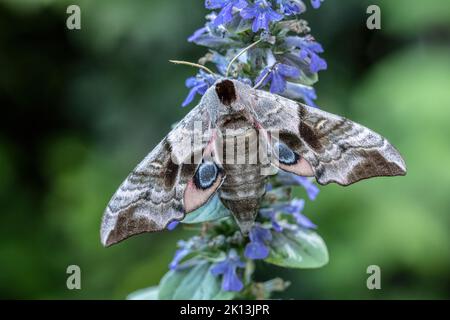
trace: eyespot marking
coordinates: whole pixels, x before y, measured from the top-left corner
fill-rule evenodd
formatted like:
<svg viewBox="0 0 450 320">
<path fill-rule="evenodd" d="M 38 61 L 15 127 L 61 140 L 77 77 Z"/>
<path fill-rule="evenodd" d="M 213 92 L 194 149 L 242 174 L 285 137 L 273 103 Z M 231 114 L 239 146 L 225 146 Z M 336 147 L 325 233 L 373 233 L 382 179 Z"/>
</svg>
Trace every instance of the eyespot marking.
<svg viewBox="0 0 450 320">
<path fill-rule="evenodd" d="M 275 148 L 278 152 L 278 157 L 279 161 L 283 164 L 290 165 L 296 164 L 299 159 L 301 157 L 286 145 L 283 143 L 279 142 L 275 144 Z"/>
<path fill-rule="evenodd" d="M 196 188 L 204 190 L 210 188 L 215 182 L 218 176 L 219 172 L 219 170 L 217 166 L 213 162 L 209 161 L 202 163 L 197 170 L 197 171 L 194 177 L 194 181 Z"/>
</svg>

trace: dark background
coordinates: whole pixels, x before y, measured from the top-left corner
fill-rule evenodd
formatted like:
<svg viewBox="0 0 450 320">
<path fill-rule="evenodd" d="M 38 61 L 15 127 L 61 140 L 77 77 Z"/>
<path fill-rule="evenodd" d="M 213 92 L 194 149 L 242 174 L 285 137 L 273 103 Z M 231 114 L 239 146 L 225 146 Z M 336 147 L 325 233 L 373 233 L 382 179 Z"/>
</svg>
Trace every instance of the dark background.
<svg viewBox="0 0 450 320">
<path fill-rule="evenodd" d="M 140 235 L 111 248 L 102 248 L 99 241 L 99 226 L 102 213 L 110 197 L 127 174 L 188 110 L 179 107 L 187 92 L 183 80 L 195 73 L 193 68 L 168 64 L 167 59 L 195 61 L 205 53 L 205 49 L 186 42 L 186 38 L 204 23 L 203 1 L 169 0 L 48 1 L 2 0 L 0 4 L 0 277 L 0 297 L 40 299 L 123 298 L 132 291 L 158 283 L 172 257 L 177 239 L 186 238 L 191 234 L 180 228 L 172 232 Z M 260 281 L 278 275 L 292 282 L 291 287 L 277 298 L 356 298 L 373 299 L 450 298 L 450 171 L 448 167 L 450 160 L 450 3 L 446 0 L 325 1 L 318 11 L 310 9 L 304 17 L 310 22 L 313 34 L 324 47 L 329 69 L 321 74 L 317 85 L 318 103 L 324 110 L 344 115 L 385 135 L 404 155 L 409 170 L 406 177 L 373 179 L 345 188 L 334 186 L 323 187 L 317 201 L 307 204 L 305 212 L 316 224 L 330 251 L 330 264 L 319 270 L 290 270 L 259 264 L 257 276 Z M 82 272 L 82 290 L 69 291 L 66 287 L 66 267 L 72 264 L 80 265 Z M 82 29 L 72 32 L 66 28 L 66 9 L 69 4 L 80 4 Z M 381 266 L 382 290 L 369 291 L 366 287 L 366 267 L 373 264 Z M 370 3 L 381 6 L 382 30 L 368 30 L 366 8 Z"/>
</svg>

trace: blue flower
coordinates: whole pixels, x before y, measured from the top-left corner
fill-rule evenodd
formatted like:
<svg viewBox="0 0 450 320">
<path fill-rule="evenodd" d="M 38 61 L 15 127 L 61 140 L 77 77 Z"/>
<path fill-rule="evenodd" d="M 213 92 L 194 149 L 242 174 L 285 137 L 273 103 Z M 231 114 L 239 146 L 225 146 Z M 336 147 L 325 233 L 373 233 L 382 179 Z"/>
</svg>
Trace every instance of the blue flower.
<svg viewBox="0 0 450 320">
<path fill-rule="evenodd" d="M 270 219 L 272 224 L 272 228 L 277 232 L 281 232 L 283 229 L 281 225 L 279 224 L 277 216 L 277 212 L 272 208 L 263 208 L 259 210 L 260 215 L 262 216 Z"/>
<path fill-rule="evenodd" d="M 304 215 L 300 213 L 296 214 L 294 216 L 298 225 L 305 228 L 310 229 L 316 229 L 317 227 L 317 225 L 315 224 L 308 218 Z"/>
<path fill-rule="evenodd" d="M 257 225 L 255 225 L 250 231 L 249 237 L 251 242 L 246 245 L 244 254 L 247 258 L 252 259 L 264 259 L 268 257 L 269 253 L 269 249 L 266 244 L 267 242 L 272 240 L 272 235 L 270 231 Z"/>
<path fill-rule="evenodd" d="M 325 60 L 319 57 L 318 53 L 322 53 L 324 51 L 321 45 L 314 40 L 311 36 L 302 37 L 294 36 L 288 36 L 285 40 L 286 46 L 300 49 L 299 57 L 304 60 L 309 60 L 310 72 L 315 73 L 321 70 L 327 70 L 327 64 Z"/>
<path fill-rule="evenodd" d="M 298 225 L 304 228 L 312 229 L 318 227 L 313 223 L 305 216 L 301 213 L 304 207 L 304 203 L 305 203 L 303 199 L 295 199 L 295 198 L 287 203 L 271 205 L 273 207 L 260 209 L 260 214 L 271 219 L 272 224 L 272 228 L 277 232 L 282 232 L 283 228 L 279 223 L 279 219 L 278 214 L 281 213 L 290 214 L 295 220 Z"/>
<path fill-rule="evenodd" d="M 299 185 L 303 187 L 305 189 L 310 200 L 315 200 L 319 192 L 319 188 L 309 179 L 306 177 L 299 176 L 282 170 L 279 170 L 277 176 L 277 180 L 283 184 L 288 186 L 291 185 Z"/>
<path fill-rule="evenodd" d="M 205 0 L 205 7 L 208 9 L 222 9 L 213 21 L 213 26 L 223 25 L 229 23 L 233 18 L 233 10 L 240 10 L 248 6 L 247 1 L 243 0 Z"/>
<path fill-rule="evenodd" d="M 213 52 L 211 60 L 216 66 L 217 69 L 219 73 L 225 75 L 229 62 L 229 61 L 226 56 L 220 54 L 216 52 Z"/>
<path fill-rule="evenodd" d="M 235 249 L 231 249 L 229 252 L 227 257 L 222 261 L 216 264 L 212 267 L 211 272 L 214 276 L 222 275 L 223 276 L 221 288 L 225 291 L 241 291 L 243 288 L 243 284 L 237 274 L 237 268 L 245 268 L 245 263 L 241 261 Z"/>
<path fill-rule="evenodd" d="M 321 5 L 321 2 L 325 1 L 323 0 L 311 0 L 311 5 L 312 5 L 314 9 L 318 9 Z"/>
<path fill-rule="evenodd" d="M 309 86 L 304 85 L 297 83 L 287 82 L 286 85 L 286 89 L 283 93 L 283 95 L 291 99 L 298 100 L 298 99 L 302 99 L 307 105 L 318 108 L 318 107 L 313 100 L 317 99 L 317 96 L 314 88 Z"/>
<path fill-rule="evenodd" d="M 263 217 L 268 218 L 271 220 L 272 228 L 274 230 L 277 232 L 282 232 L 284 228 L 280 225 L 279 214 L 279 213 L 282 208 L 279 204 L 274 204 L 270 207 L 266 208 L 262 208 L 259 210 L 259 214 Z"/>
<path fill-rule="evenodd" d="M 270 91 L 272 93 L 280 93 L 285 91 L 287 82 L 286 83 L 286 78 L 298 78 L 300 75 L 300 70 L 295 67 L 284 64 L 278 63 L 272 68 L 267 67 L 264 69 L 255 81 L 255 83 L 258 83 L 264 78 L 262 85 L 263 86 L 270 82 L 271 82 Z"/>
<path fill-rule="evenodd" d="M 304 207 L 305 201 L 302 199 L 293 199 L 289 205 L 284 208 L 285 211 L 291 214 L 295 219 L 298 225 L 305 228 L 312 229 L 317 228 L 317 226 L 301 213 Z"/>
<path fill-rule="evenodd" d="M 240 14 L 242 18 L 246 19 L 253 20 L 252 31 L 256 33 L 259 29 L 269 30 L 269 25 L 271 22 L 278 21 L 282 20 L 283 16 L 275 11 L 271 8 L 271 4 L 264 0 L 257 0 L 252 6 L 248 6 L 241 10 Z"/>
<path fill-rule="evenodd" d="M 209 87 L 213 85 L 216 79 L 213 75 L 207 73 L 202 70 L 200 70 L 196 77 L 191 77 L 186 80 L 186 87 L 190 88 L 190 92 L 182 104 L 182 108 L 186 106 L 192 102 L 196 94 L 202 95 L 206 92 Z"/>
<path fill-rule="evenodd" d="M 303 2 L 299 0 L 277 0 L 277 4 L 278 4 L 282 13 L 287 16 L 292 15 L 303 13 L 305 10 L 305 6 Z"/>
<path fill-rule="evenodd" d="M 188 255 L 191 251 L 190 245 L 185 241 L 179 241 L 178 243 L 179 249 L 177 249 L 173 258 L 173 259 L 169 265 L 169 270 L 173 270 L 177 269 L 179 264 L 182 259 Z"/>
<path fill-rule="evenodd" d="M 197 29 L 187 40 L 206 47 L 215 48 L 219 49 L 225 46 L 238 46 L 240 43 L 230 38 L 230 33 L 225 27 L 221 26 L 217 26 L 212 22 L 207 22 L 204 27 Z M 212 13 L 208 15 L 209 19 L 213 21 L 216 19 L 217 15 Z"/>
<path fill-rule="evenodd" d="M 203 35 L 208 32 L 208 28 L 207 27 L 203 27 L 198 29 L 189 37 L 187 38 L 188 42 L 195 42 Z"/>
<path fill-rule="evenodd" d="M 290 203 L 280 206 L 279 210 L 286 213 L 291 214 L 294 218 L 299 226 L 306 228 L 316 228 L 317 226 L 313 223 L 305 216 L 300 213 L 303 211 L 305 202 L 303 199 L 298 199 L 294 198 Z"/>
<path fill-rule="evenodd" d="M 170 231 L 174 230 L 180 222 L 175 220 L 171 222 L 167 225 L 166 229 Z"/>
</svg>

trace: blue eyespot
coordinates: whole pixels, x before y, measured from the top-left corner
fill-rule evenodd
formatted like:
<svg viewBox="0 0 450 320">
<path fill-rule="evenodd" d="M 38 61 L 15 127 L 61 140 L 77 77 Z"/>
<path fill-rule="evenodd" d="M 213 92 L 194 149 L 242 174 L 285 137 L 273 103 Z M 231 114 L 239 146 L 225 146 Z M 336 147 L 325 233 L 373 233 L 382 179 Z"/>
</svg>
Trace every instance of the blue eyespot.
<svg viewBox="0 0 450 320">
<path fill-rule="evenodd" d="M 213 162 L 209 161 L 202 163 L 197 170 L 197 171 L 194 177 L 194 182 L 197 188 L 202 189 L 207 189 L 211 187 L 213 185 L 217 178 L 219 172 L 218 168 Z"/>
<path fill-rule="evenodd" d="M 286 145 L 285 144 L 280 142 L 275 144 L 275 149 L 278 150 L 278 158 L 280 163 L 288 165 L 292 165 L 296 163 L 299 159 L 299 155 L 292 150 Z"/>
</svg>

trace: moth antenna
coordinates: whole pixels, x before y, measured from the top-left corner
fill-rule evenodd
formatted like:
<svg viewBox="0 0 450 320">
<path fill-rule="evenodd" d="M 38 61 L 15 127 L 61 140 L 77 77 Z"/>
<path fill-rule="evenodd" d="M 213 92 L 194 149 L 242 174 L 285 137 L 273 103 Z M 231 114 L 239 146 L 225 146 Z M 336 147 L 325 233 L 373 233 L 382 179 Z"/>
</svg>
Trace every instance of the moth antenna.
<svg viewBox="0 0 450 320">
<path fill-rule="evenodd" d="M 213 75 L 217 75 L 215 73 L 208 68 L 206 66 L 195 63 L 185 61 L 175 60 L 169 60 L 169 62 L 176 64 L 186 65 L 199 68 L 200 69 L 202 69 Z"/>
<path fill-rule="evenodd" d="M 274 64 L 270 67 L 268 72 L 264 75 L 265 76 L 261 78 L 259 82 L 254 85 L 253 89 L 255 89 L 259 88 L 266 79 L 273 71 L 273 70 L 278 63 L 276 63 Z"/>
<path fill-rule="evenodd" d="M 229 73 L 230 70 L 232 65 L 239 57 L 250 49 L 257 45 L 258 43 L 262 41 L 262 39 L 260 39 L 255 42 L 251 44 L 245 48 L 243 49 L 234 57 L 233 58 L 228 65 L 227 68 L 226 72 L 225 77 L 228 77 Z"/>
</svg>

